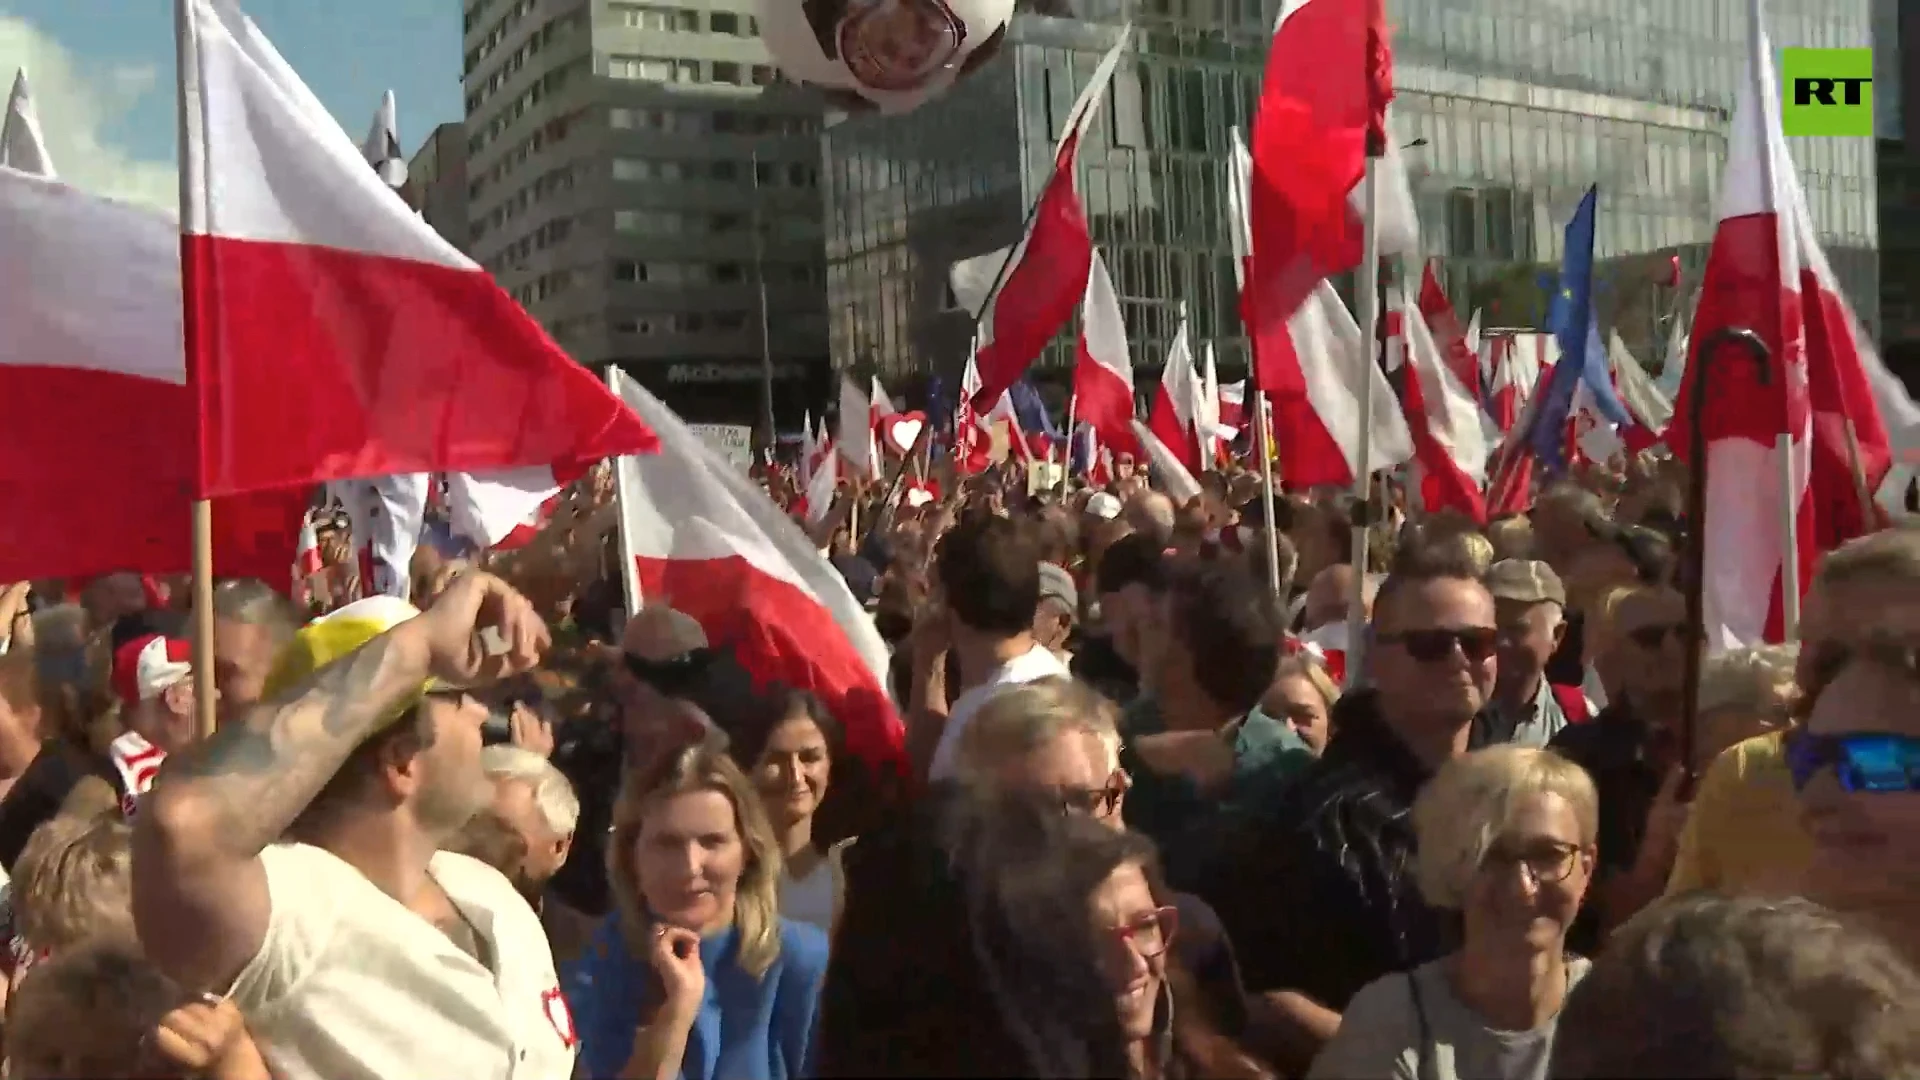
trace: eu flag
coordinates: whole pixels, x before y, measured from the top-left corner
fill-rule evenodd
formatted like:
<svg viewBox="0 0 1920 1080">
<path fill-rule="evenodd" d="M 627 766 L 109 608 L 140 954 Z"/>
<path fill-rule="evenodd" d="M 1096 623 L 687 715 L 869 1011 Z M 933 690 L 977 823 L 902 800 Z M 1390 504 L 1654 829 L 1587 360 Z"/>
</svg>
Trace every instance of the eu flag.
<svg viewBox="0 0 1920 1080">
<path fill-rule="evenodd" d="M 1550 308 L 1548 330 L 1556 336 L 1561 356 L 1547 384 L 1539 391 L 1541 398 L 1529 435 L 1535 458 L 1549 474 L 1563 472 L 1567 466 L 1564 450 L 1565 427 L 1583 371 L 1593 359 L 1589 355 L 1588 342 L 1592 320 L 1592 285 L 1593 249 L 1597 208 L 1597 185 L 1590 187 L 1566 227 L 1563 260 L 1556 297 Z"/>
</svg>

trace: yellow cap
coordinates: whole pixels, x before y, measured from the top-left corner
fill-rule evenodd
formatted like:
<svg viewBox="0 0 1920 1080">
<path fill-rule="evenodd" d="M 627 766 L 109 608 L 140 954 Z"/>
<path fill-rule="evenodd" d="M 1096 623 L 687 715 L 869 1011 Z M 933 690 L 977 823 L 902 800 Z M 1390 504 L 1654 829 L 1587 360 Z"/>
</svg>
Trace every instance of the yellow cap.
<svg viewBox="0 0 1920 1080">
<path fill-rule="evenodd" d="M 406 600 L 388 596 L 373 596 L 350 603 L 303 626 L 276 658 L 264 686 L 263 697 L 270 699 L 304 681 L 323 668 L 357 650 L 375 637 L 420 614 L 419 610 Z M 427 682 L 394 713 L 394 720 L 434 686 Z"/>
</svg>

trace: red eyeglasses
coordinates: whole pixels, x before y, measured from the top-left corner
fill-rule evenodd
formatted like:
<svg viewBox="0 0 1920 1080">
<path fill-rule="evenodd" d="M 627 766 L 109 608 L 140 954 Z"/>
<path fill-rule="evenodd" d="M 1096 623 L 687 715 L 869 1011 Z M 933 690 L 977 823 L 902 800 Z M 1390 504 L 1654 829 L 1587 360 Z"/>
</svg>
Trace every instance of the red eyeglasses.
<svg viewBox="0 0 1920 1080">
<path fill-rule="evenodd" d="M 1178 929 L 1178 909 L 1166 905 L 1143 915 L 1124 926 L 1106 929 L 1114 942 L 1127 948 L 1145 960 L 1162 956 L 1170 945 Z"/>
</svg>

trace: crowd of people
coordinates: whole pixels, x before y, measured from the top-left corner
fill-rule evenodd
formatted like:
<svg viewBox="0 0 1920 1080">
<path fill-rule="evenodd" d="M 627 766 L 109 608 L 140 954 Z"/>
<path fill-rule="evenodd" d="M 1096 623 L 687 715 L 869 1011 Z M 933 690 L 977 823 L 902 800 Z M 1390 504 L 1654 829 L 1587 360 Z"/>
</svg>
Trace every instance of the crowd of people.
<svg viewBox="0 0 1920 1080">
<path fill-rule="evenodd" d="M 1826 554 L 1806 592 L 1796 644 L 1713 651 L 1689 711 L 1682 670 L 1699 641 L 1683 602 L 1683 469 L 1650 456 L 1561 478 L 1525 514 L 1484 523 L 1421 513 L 1384 477 L 1371 494 L 1285 493 L 1265 512 L 1257 475 L 1236 464 L 1205 473 L 1200 496 L 1179 505 L 1124 463 L 1111 486 L 1037 486 L 1013 465 L 941 480 L 943 496 L 913 508 L 872 484 L 846 484 L 814 540 L 890 645 L 904 760 L 880 763 L 847 752 L 842 723 L 812 692 L 755 678 L 693 618 L 657 601 L 626 614 L 605 476 L 583 479 L 531 545 L 470 564 L 421 549 L 408 598 L 358 595 L 348 540 L 329 519 L 306 608 L 258 580 L 220 581 L 212 596 L 216 730 L 198 734 L 187 584 L 128 575 L 0 587 L 0 863 L 7 871 L 4 1052 L 6 1077 L 471 1078 L 1123 1077 L 1128 1078 L 1920 1077 L 1920 530 L 1897 524 Z M 756 469 L 771 499 L 794 505 L 801 485 L 778 464 Z M 1369 533 L 1367 565 L 1350 564 L 1354 529 Z"/>
</svg>

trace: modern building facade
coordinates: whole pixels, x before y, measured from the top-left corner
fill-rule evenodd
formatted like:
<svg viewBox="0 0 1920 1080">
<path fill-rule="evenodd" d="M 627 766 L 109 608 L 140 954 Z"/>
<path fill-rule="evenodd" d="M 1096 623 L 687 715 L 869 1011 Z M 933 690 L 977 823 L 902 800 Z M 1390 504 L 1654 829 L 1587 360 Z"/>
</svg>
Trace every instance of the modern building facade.
<svg viewBox="0 0 1920 1080">
<path fill-rule="evenodd" d="M 1601 311 L 1645 357 L 1664 336 L 1658 329 L 1697 282 L 1716 215 L 1728 126 L 1746 31 L 1744 0 L 1620 3 L 1613 0 L 1390 0 L 1399 93 L 1393 123 L 1414 183 L 1426 253 L 1443 257 L 1452 296 L 1500 325 L 1537 325 L 1546 305 L 1536 276 L 1560 262 L 1564 223 L 1589 184 L 1600 184 Z M 1081 0 L 1078 19 L 1017 16 L 1002 54 L 957 89 L 906 117 L 857 116 L 831 125 L 825 135 L 829 294 L 835 364 L 869 364 L 884 374 L 957 364 L 965 354 L 971 320 L 952 308 L 944 278 L 950 262 L 1012 242 L 1046 177 L 1060 123 L 1115 32 L 1121 0 Z M 1114 274 L 1137 362 L 1153 367 L 1165 353 L 1184 302 L 1197 338 L 1214 342 L 1224 369 L 1244 366 L 1224 195 L 1229 129 L 1248 125 L 1263 69 L 1274 5 L 1253 0 L 1131 0 L 1135 41 L 1080 157 L 1080 184 L 1094 237 Z M 1815 220 L 1845 289 L 1869 325 L 1878 319 L 1874 149 L 1868 140 L 1799 139 L 1793 147 Z M 1869 41 L 1868 0 L 1784 0 L 1773 5 L 1772 34 L 1780 45 L 1858 46 Z M 1676 251 L 1688 270 L 1677 289 L 1657 284 Z M 1066 364 L 1072 348 L 1064 333 L 1041 363 Z"/>
<path fill-rule="evenodd" d="M 792 420 L 827 393 L 828 378 L 818 139 L 822 109 L 816 97 L 781 83 L 757 31 L 753 0 L 468 0 L 465 27 L 466 141 L 472 252 L 583 364 L 617 363 L 691 419 L 750 423 L 760 416 L 760 388 L 771 371 L 779 417 Z"/>
<path fill-rule="evenodd" d="M 467 141 L 464 124 L 446 123 L 438 126 L 408 163 L 407 181 L 402 195 L 441 236 L 465 253 L 472 249 L 468 202 L 469 184 L 466 167 Z"/>
</svg>

